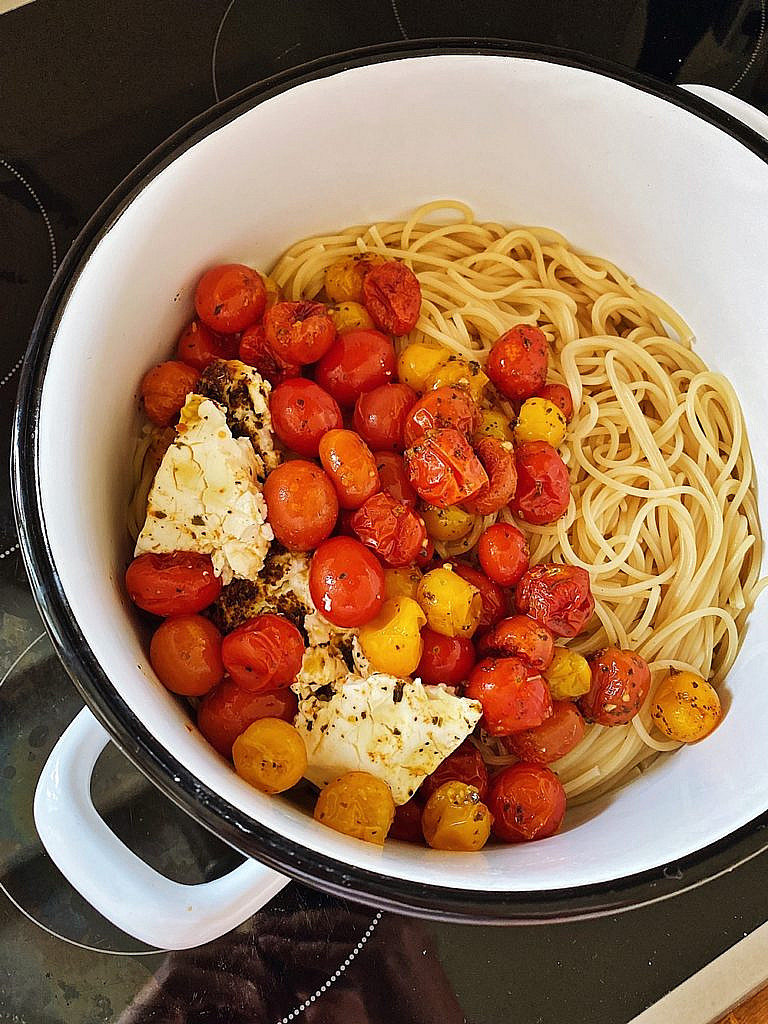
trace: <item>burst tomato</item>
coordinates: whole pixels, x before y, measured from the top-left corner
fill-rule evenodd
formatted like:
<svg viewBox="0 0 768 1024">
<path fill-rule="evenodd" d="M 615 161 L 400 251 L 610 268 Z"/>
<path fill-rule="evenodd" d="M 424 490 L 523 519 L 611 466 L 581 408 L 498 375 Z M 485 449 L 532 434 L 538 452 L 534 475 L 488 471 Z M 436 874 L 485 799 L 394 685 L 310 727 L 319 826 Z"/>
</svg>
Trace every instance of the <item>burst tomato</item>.
<svg viewBox="0 0 768 1024">
<path fill-rule="evenodd" d="M 200 278 L 195 291 L 195 306 L 199 319 L 214 331 L 223 334 L 230 334 L 240 332 L 260 318 L 266 306 L 266 289 L 262 277 L 253 269 L 241 264 L 226 264 L 211 268 Z"/>
<path fill-rule="evenodd" d="M 405 421 L 404 436 L 405 447 L 411 447 L 429 432 L 439 428 L 452 428 L 469 437 L 473 434 L 479 421 L 479 409 L 469 392 L 457 386 L 447 385 L 428 392 L 412 406 Z"/>
<path fill-rule="evenodd" d="M 294 682 L 300 669 L 304 652 L 304 643 L 298 628 L 283 616 L 267 613 L 247 620 L 226 636 L 222 641 L 221 656 L 228 673 L 235 682 L 244 689 L 253 692 L 267 691 L 289 686 Z"/>
<path fill-rule="evenodd" d="M 522 325 L 518 325 L 505 333 L 495 342 L 489 354 L 485 369 L 488 376 L 502 394 L 513 400 L 523 400 L 535 394 L 545 385 L 548 360 L 547 342 L 543 332 L 536 327 Z"/>
<path fill-rule="evenodd" d="M 323 304 L 310 301 L 287 302 L 282 300 L 269 308 L 265 314 L 264 321 L 266 340 L 276 355 L 286 363 L 304 365 L 321 359 L 332 346 L 336 335 L 336 329 Z"/>
<path fill-rule="evenodd" d="M 501 739 L 506 749 L 523 761 L 544 764 L 549 764 L 561 758 L 574 749 L 583 737 L 585 726 L 583 717 L 572 701 L 553 701 L 553 715 L 540 725 L 532 729 L 518 732 Z"/>
<path fill-rule="evenodd" d="M 579 706 L 586 719 L 605 726 L 623 725 L 630 721 L 640 710 L 649 691 L 651 679 L 648 665 L 642 657 L 632 652 L 613 647 L 608 647 L 594 653 L 588 658 L 591 672 L 591 689 L 579 699 Z"/>
<path fill-rule="evenodd" d="M 505 842 L 518 842 L 542 839 L 552 835 L 560 828 L 566 809 L 566 796 L 562 785 L 555 774 L 545 766 L 521 762 L 504 769 L 492 779 L 489 789 L 488 806 L 494 818 L 492 829 L 494 836 Z"/>
<path fill-rule="evenodd" d="M 342 429 L 328 430 L 319 443 L 319 454 L 322 465 L 335 487 L 341 509 L 357 509 L 379 490 L 379 480 L 375 459 L 369 448 L 356 432 Z"/>
<path fill-rule="evenodd" d="M 265 328 L 262 322 L 251 326 L 242 333 L 240 340 L 238 354 L 241 361 L 253 367 L 266 379 L 273 385 L 277 385 L 284 380 L 301 376 L 301 367 L 297 364 L 287 362 L 277 355 L 267 341 Z"/>
<path fill-rule="evenodd" d="M 409 480 L 421 498 L 430 504 L 444 508 L 463 502 L 478 492 L 488 481 L 487 474 L 464 435 L 451 427 L 431 431 L 405 452 L 404 460 Z"/>
<path fill-rule="evenodd" d="M 222 638 L 219 631 L 210 620 L 196 614 L 175 616 L 165 620 L 154 633 L 150 646 L 150 661 L 158 677 L 165 687 L 174 693 L 189 696 L 199 696 L 208 692 L 222 680 L 224 671 L 221 654 Z"/>
<path fill-rule="evenodd" d="M 370 391 L 360 394 L 355 404 L 353 422 L 355 428 L 372 451 L 393 450 L 402 450 L 404 446 L 404 430 L 405 420 L 416 399 L 416 393 L 404 383 L 387 383 L 379 386 Z"/>
<path fill-rule="evenodd" d="M 363 303 L 378 327 L 391 334 L 401 336 L 410 332 L 415 326 L 419 318 L 421 305 L 421 290 L 418 280 L 410 269 L 400 262 L 388 261 L 370 269 L 363 279 Z"/>
<path fill-rule="evenodd" d="M 540 675 L 529 675 L 530 668 L 518 658 L 508 657 L 488 657 L 478 663 L 470 675 L 464 695 L 480 702 L 483 708 L 482 725 L 491 736 L 502 736 L 540 725 L 552 714 L 552 700 L 546 683 Z"/>
<path fill-rule="evenodd" d="M 443 761 L 433 773 L 426 777 L 418 791 L 419 797 L 427 800 L 444 782 L 457 781 L 473 786 L 478 790 L 481 800 L 485 801 L 488 789 L 488 776 L 486 767 L 480 752 L 469 740 L 465 740 L 458 748 Z"/>
<path fill-rule="evenodd" d="M 376 465 L 379 476 L 381 490 L 390 494 L 397 500 L 408 507 L 415 508 L 418 503 L 418 495 L 409 482 L 403 459 L 400 455 L 394 452 L 382 451 L 376 453 Z"/>
<path fill-rule="evenodd" d="M 317 457 L 321 439 L 327 432 L 342 427 L 342 416 L 340 408 L 333 398 L 314 382 L 300 377 L 285 380 L 274 388 L 270 398 L 270 411 L 274 430 L 281 442 L 292 451 L 307 457 Z"/>
<path fill-rule="evenodd" d="M 208 327 L 200 321 L 196 319 L 185 327 L 178 339 L 176 355 L 178 359 L 198 370 L 202 371 L 211 362 L 216 359 L 233 359 L 238 351 L 238 342 L 236 337 L 217 335 Z"/>
<path fill-rule="evenodd" d="M 324 541 L 317 549 L 311 561 L 309 583 L 311 596 L 315 606 L 322 615 L 335 625 L 344 628 L 361 626 L 373 619 L 382 606 L 384 597 L 384 571 L 376 556 L 358 540 L 341 536 Z"/>
<path fill-rule="evenodd" d="M 589 574 L 583 568 L 554 564 L 540 564 L 529 569 L 520 580 L 516 589 L 516 607 L 518 612 L 529 616 L 551 631 L 557 637 L 573 637 L 583 630 L 593 613 L 595 604 L 591 591 Z"/>
<path fill-rule="evenodd" d="M 352 408 L 361 394 L 369 392 L 390 382 L 395 375 L 396 363 L 394 348 L 390 339 L 377 330 L 352 330 L 340 336 L 320 360 L 315 370 L 315 378 L 344 408 Z"/>
<path fill-rule="evenodd" d="M 194 391 L 200 376 L 199 371 L 183 362 L 177 361 L 167 361 L 150 369 L 143 378 L 140 387 L 141 396 L 147 416 L 155 425 L 163 427 L 169 426 L 175 422 L 188 394 Z"/>
<path fill-rule="evenodd" d="M 539 672 L 548 668 L 554 657 L 554 637 L 549 630 L 526 615 L 516 615 L 502 620 L 484 635 L 479 645 L 480 654 L 492 653 L 516 657 L 525 662 L 532 669 Z"/>
<path fill-rule="evenodd" d="M 496 513 L 506 505 L 515 493 L 517 482 L 517 471 L 511 445 L 490 437 L 484 437 L 475 441 L 474 449 L 488 476 L 489 482 L 463 505 L 471 513 L 484 516 Z"/>
<path fill-rule="evenodd" d="M 333 484 L 325 472 L 315 464 L 301 460 L 291 460 L 279 466 L 268 475 L 263 492 L 267 508 L 268 520 L 278 541 L 289 550 L 311 550 L 330 535 L 336 523 L 339 507 L 337 496 Z"/>
<path fill-rule="evenodd" d="M 385 564 L 396 568 L 412 564 L 425 546 L 427 537 L 425 524 L 414 510 L 399 502 L 386 492 L 380 492 L 367 500 L 352 517 L 351 526 L 362 543 L 373 550 Z"/>
<path fill-rule="evenodd" d="M 507 615 L 507 600 L 501 587 L 484 573 L 465 562 L 456 559 L 453 563 L 454 570 L 459 576 L 479 590 L 483 605 L 483 612 L 478 625 L 478 630 L 483 631 L 494 625 Z"/>
<path fill-rule="evenodd" d="M 444 684 L 450 686 L 455 686 L 468 679 L 476 661 L 475 649 L 472 640 L 462 636 L 449 637 L 425 627 L 421 633 L 423 644 L 423 654 L 414 675 L 419 677 L 425 685 L 435 685 Z"/>
<path fill-rule="evenodd" d="M 514 449 L 517 474 L 517 486 L 510 506 L 517 517 L 535 525 L 544 525 L 554 522 L 566 513 L 570 498 L 570 484 L 568 470 L 555 448 L 545 441 L 538 440 L 520 444 Z"/>
<path fill-rule="evenodd" d="M 529 552 L 527 540 L 522 532 L 512 524 L 504 523 L 495 523 L 482 534 L 478 542 L 477 549 L 478 558 L 483 569 L 492 580 L 504 586 L 512 586 L 521 578 L 528 568 L 529 562 Z"/>
<path fill-rule="evenodd" d="M 197 709 L 197 724 L 200 731 L 212 746 L 225 757 L 231 757 L 233 742 L 254 722 L 263 718 L 278 718 L 292 723 L 298 708 L 297 698 L 290 688 L 253 693 L 240 687 L 231 679 L 226 679 L 204 697 Z"/>
<path fill-rule="evenodd" d="M 203 610 L 219 596 L 223 585 L 220 577 L 215 576 L 210 555 L 179 551 L 165 554 L 143 554 L 134 559 L 126 571 L 125 578 L 126 589 L 132 601 L 142 609 L 158 616 L 193 614 Z"/>
</svg>

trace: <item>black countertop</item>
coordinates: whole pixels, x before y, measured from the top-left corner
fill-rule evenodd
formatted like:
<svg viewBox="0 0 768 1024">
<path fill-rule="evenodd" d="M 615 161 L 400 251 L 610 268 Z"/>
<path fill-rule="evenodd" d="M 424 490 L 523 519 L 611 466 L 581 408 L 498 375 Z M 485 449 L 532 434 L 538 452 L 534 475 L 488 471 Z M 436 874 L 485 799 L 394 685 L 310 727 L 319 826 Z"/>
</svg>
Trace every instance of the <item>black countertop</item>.
<svg viewBox="0 0 768 1024">
<path fill-rule="evenodd" d="M 292 884 L 238 931 L 198 950 L 173 954 L 149 952 L 102 920 L 65 882 L 39 845 L 32 820 L 32 793 L 46 755 L 82 703 L 58 663 L 37 615 L 17 549 L 7 476 L 0 485 L 0 881 L 9 899 L 0 899 L 0 1020 L 35 1024 L 259 1022 L 442 1024 L 625 1022 L 768 919 L 765 855 L 705 886 L 660 904 L 601 920 L 539 927 L 488 928 L 439 925 L 375 912 Z M 0 441 L 8 449 L 17 370 L 37 308 L 61 255 L 101 200 L 147 153 L 192 116 L 244 86 L 319 56 L 379 42 L 438 35 L 509 38 L 571 48 L 626 64 L 671 82 L 697 82 L 717 86 L 768 110 L 766 0 L 541 0 L 535 5 L 502 0 L 305 0 L 268 4 L 254 0 L 162 0 L 158 3 L 36 0 L 0 16 Z M 93 797 L 116 832 L 153 864 L 180 881 L 215 878 L 239 860 L 234 854 L 172 806 L 112 749 L 99 761 Z"/>
</svg>

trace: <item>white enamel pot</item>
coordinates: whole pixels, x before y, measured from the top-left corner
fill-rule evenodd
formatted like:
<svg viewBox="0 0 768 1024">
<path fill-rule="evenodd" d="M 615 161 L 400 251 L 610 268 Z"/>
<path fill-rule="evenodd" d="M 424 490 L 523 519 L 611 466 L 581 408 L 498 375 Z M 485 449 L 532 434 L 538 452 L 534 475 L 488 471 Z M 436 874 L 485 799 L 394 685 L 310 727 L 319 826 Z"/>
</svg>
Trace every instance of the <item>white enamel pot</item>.
<svg viewBox="0 0 768 1024">
<path fill-rule="evenodd" d="M 472 855 L 442 853 L 390 841 L 383 850 L 342 836 L 318 824 L 286 799 L 265 797 L 242 782 L 192 727 L 188 713 L 155 679 L 121 580 L 130 552 L 124 529 L 131 453 L 138 427 L 137 385 L 144 370 L 163 358 L 192 309 L 192 286 L 203 269 L 216 261 L 243 260 L 265 268 L 294 239 L 371 219 L 398 216 L 437 196 L 469 201 L 481 218 L 554 226 L 580 247 L 608 257 L 677 307 L 696 330 L 701 356 L 730 377 L 743 403 L 757 466 L 763 523 L 768 489 L 768 345 L 768 143 L 768 118 L 732 98 L 701 89 L 698 96 L 570 55 L 505 44 L 432 41 L 362 52 L 311 65 L 254 87 L 204 114 L 157 151 L 107 200 L 72 248 L 43 305 L 23 372 L 14 444 L 15 494 L 23 551 L 43 616 L 64 662 L 90 708 L 63 737 L 45 771 L 36 799 L 37 826 L 52 857 L 77 888 L 112 921 L 149 943 L 180 947 L 208 940 L 251 914 L 290 877 L 381 907 L 439 918 L 491 923 L 547 921 L 606 913 L 666 897 L 731 868 L 768 845 L 764 830 L 768 800 L 768 690 L 763 673 L 768 651 L 768 603 L 757 603 L 728 683 L 725 723 L 704 743 L 659 759 L 640 779 L 613 795 L 569 813 L 561 834 L 538 844 L 493 847 Z M 90 769 L 108 734 L 166 795 L 250 859 L 234 874 L 209 886 L 183 887 L 160 877 L 126 850 L 96 816 L 89 798 Z"/>
</svg>

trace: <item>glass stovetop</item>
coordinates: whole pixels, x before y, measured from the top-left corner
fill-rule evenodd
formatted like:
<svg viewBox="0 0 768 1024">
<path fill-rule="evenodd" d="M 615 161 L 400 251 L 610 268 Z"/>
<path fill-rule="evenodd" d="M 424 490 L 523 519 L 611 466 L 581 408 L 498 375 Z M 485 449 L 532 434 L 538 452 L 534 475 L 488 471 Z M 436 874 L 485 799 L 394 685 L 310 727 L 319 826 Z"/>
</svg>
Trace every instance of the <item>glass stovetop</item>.
<svg viewBox="0 0 768 1024">
<path fill-rule="evenodd" d="M 1 474 L 0 496 L 0 880 L 8 898 L 0 898 L 0 1021 L 64 1024 L 171 1022 L 397 1024 L 624 1022 L 768 919 L 765 855 L 699 889 L 658 905 L 601 920 L 539 927 L 489 928 L 439 925 L 372 911 L 292 884 L 236 932 L 197 950 L 172 954 L 147 950 L 106 923 L 68 886 L 41 848 L 32 821 L 32 792 L 47 753 L 83 703 L 60 667 L 38 618 L 18 553 L 7 476 Z M 8 451 L 17 368 L 39 303 L 62 253 L 95 207 L 140 159 L 191 116 L 248 84 L 317 56 L 378 42 L 435 35 L 512 38 L 580 49 L 673 81 L 716 85 L 768 110 L 766 0 L 611 0 L 542 0 L 534 5 L 501 0 L 307 0 L 269 4 L 255 0 L 164 0 L 162 4 L 34 1 L 0 15 L 0 441 Z M 152 864 L 181 882 L 217 877 L 239 858 L 165 800 L 111 747 L 98 763 L 93 797 L 113 830 Z"/>
</svg>

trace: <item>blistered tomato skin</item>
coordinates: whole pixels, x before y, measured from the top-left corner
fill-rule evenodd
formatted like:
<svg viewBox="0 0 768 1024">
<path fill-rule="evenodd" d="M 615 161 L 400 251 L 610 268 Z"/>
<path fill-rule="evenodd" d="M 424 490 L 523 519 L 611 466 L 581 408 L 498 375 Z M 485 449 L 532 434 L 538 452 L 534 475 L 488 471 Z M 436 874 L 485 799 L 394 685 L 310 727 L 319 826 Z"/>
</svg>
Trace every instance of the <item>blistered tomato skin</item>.
<svg viewBox="0 0 768 1024">
<path fill-rule="evenodd" d="M 511 587 L 517 583 L 528 569 L 530 557 L 527 539 L 520 529 L 511 524 L 499 522 L 492 525 L 480 536 L 477 547 L 478 558 L 484 571 L 490 579 L 503 586 Z"/>
<path fill-rule="evenodd" d="M 257 323 L 246 329 L 240 337 L 238 356 L 241 361 L 255 368 L 264 379 L 268 380 L 274 387 L 284 380 L 301 377 L 301 365 L 287 362 L 281 358 L 273 351 L 266 338 L 266 332 L 262 323 Z"/>
<path fill-rule="evenodd" d="M 486 409 L 482 411 L 479 425 L 475 432 L 474 437 L 475 442 L 484 437 L 492 437 L 499 441 L 512 443 L 514 438 L 512 425 L 507 415 L 498 409 Z"/>
<path fill-rule="evenodd" d="M 480 752 L 470 740 L 466 740 L 441 763 L 435 771 L 424 780 L 417 793 L 417 798 L 425 801 L 446 782 L 457 781 L 476 788 L 482 801 L 486 799 L 488 788 L 488 772 Z"/>
<path fill-rule="evenodd" d="M 667 738 L 684 743 L 695 743 L 710 734 L 720 721 L 722 714 L 721 704 L 716 690 L 703 677 L 689 671 L 679 671 L 671 670 L 668 676 L 661 682 L 654 695 L 651 706 L 651 714 L 655 725 Z"/>
<path fill-rule="evenodd" d="M 409 481 L 422 499 L 430 504 L 443 508 L 458 504 L 474 496 L 488 481 L 487 473 L 464 435 L 452 428 L 432 430 L 404 453 L 404 459 Z"/>
<path fill-rule="evenodd" d="M 486 366 L 486 371 L 491 380 L 505 397 L 514 400 L 523 400 L 535 394 L 545 385 L 548 361 L 548 349 L 546 339 L 542 331 L 535 327 L 523 325 L 518 325 L 505 333 L 495 342 L 489 354 Z"/>
<path fill-rule="evenodd" d="M 262 277 L 253 269 L 241 264 L 225 264 L 210 269 L 200 278 L 195 291 L 195 306 L 199 319 L 217 333 L 230 334 L 242 331 L 261 317 L 266 305 L 266 289 Z"/>
<path fill-rule="evenodd" d="M 343 408 L 352 409 L 360 396 L 393 381 L 396 363 L 394 348 L 391 339 L 377 330 L 351 330 L 338 337 L 315 367 L 315 381 L 330 393 Z"/>
<path fill-rule="evenodd" d="M 400 381 L 408 385 L 416 392 L 422 392 L 425 388 L 427 379 L 436 368 L 447 361 L 450 355 L 450 350 L 436 343 L 418 341 L 407 345 L 401 352 L 397 362 L 397 374 Z"/>
<path fill-rule="evenodd" d="M 379 479 L 374 456 L 366 444 L 356 432 L 343 429 L 332 429 L 323 436 L 319 445 L 319 454 L 321 463 L 336 489 L 339 504 L 342 509 L 358 509 L 379 490 Z"/>
<path fill-rule="evenodd" d="M 454 386 L 444 386 L 428 392 L 412 406 L 405 421 L 404 436 L 405 447 L 411 447 L 431 430 L 442 428 L 452 428 L 469 437 L 473 434 L 479 421 L 479 411 L 476 403 L 465 389 Z"/>
<path fill-rule="evenodd" d="M 216 334 L 200 321 L 196 319 L 186 326 L 179 337 L 177 345 L 177 358 L 201 372 L 211 362 L 216 359 L 233 359 L 238 349 L 237 339 L 230 336 L 222 336 Z"/>
<path fill-rule="evenodd" d="M 474 442 L 474 449 L 489 478 L 489 482 L 469 500 L 464 503 L 464 507 L 472 513 L 483 516 L 494 514 L 507 505 L 515 493 L 517 484 L 517 472 L 511 444 L 488 437 Z"/>
<path fill-rule="evenodd" d="M 376 845 L 383 845 L 394 819 L 395 807 L 391 792 L 385 782 L 368 773 L 358 771 L 348 773 L 326 786 L 319 795 L 314 812 L 314 819 L 339 832 Z"/>
<path fill-rule="evenodd" d="M 376 455 L 376 466 L 379 476 L 381 490 L 389 494 L 397 500 L 410 508 L 416 508 L 419 500 L 418 495 L 409 481 L 402 456 L 394 452 L 388 451 L 378 451 Z"/>
<path fill-rule="evenodd" d="M 448 637 L 424 627 L 421 634 L 423 645 L 423 653 L 414 673 L 426 685 L 444 685 L 455 686 L 465 681 L 475 665 L 476 657 L 474 645 L 469 638 L 458 636 Z"/>
<path fill-rule="evenodd" d="M 519 444 L 515 450 L 515 457 L 517 473 L 517 488 L 510 504 L 515 515 L 520 519 L 534 525 L 546 525 L 557 521 L 567 512 L 570 500 L 570 482 L 568 470 L 555 448 L 546 441 L 538 440 Z"/>
<path fill-rule="evenodd" d="M 298 783 L 305 773 L 307 766 L 307 755 L 303 739 L 294 726 L 281 719 L 261 718 L 249 726 L 233 743 L 232 756 L 237 774 L 251 785 L 265 793 L 274 794 L 286 791 Z"/>
<path fill-rule="evenodd" d="M 335 400 L 313 381 L 297 377 L 282 382 L 275 387 L 270 397 L 270 410 L 274 430 L 281 442 L 292 451 L 308 458 L 318 457 L 320 441 L 327 432 L 342 427 L 343 423 L 341 411 Z"/>
<path fill-rule="evenodd" d="M 492 819 L 476 788 L 459 781 L 447 781 L 432 793 L 422 812 L 422 828 L 425 839 L 432 848 L 441 850 L 471 852 L 482 849 L 489 837 Z"/>
<path fill-rule="evenodd" d="M 268 475 L 263 492 L 267 508 L 268 520 L 279 543 L 290 550 L 305 551 L 313 549 L 332 533 L 337 521 L 339 509 L 338 499 L 332 482 L 325 472 L 315 464 L 302 460 L 291 460 L 279 466 Z"/>
<path fill-rule="evenodd" d="M 552 715 L 540 725 L 529 730 L 517 732 L 501 739 L 508 751 L 524 761 L 543 764 L 549 764 L 563 757 L 576 747 L 583 737 L 585 728 L 584 719 L 575 704 L 570 701 L 554 701 Z"/>
<path fill-rule="evenodd" d="M 547 669 L 553 660 L 554 650 L 554 637 L 548 629 L 527 616 L 516 615 L 502 620 L 484 635 L 479 644 L 480 654 L 494 653 L 517 657 L 536 671 L 541 672 Z"/>
<path fill-rule="evenodd" d="M 200 615 L 181 615 L 166 619 L 158 628 L 152 638 L 150 648 L 150 661 L 158 677 L 165 687 L 175 693 L 188 696 L 200 696 L 208 692 L 222 680 L 225 671 L 221 656 L 222 636 L 212 622 Z"/>
<path fill-rule="evenodd" d="M 421 514 L 426 526 L 428 534 L 432 539 L 443 542 L 456 541 L 466 537 L 473 528 L 477 518 L 459 506 L 455 505 L 447 508 L 440 508 L 424 503 L 421 507 Z"/>
<path fill-rule="evenodd" d="M 583 656 L 564 647 L 555 647 L 551 664 L 543 672 L 554 700 L 573 700 L 589 691 L 591 684 L 591 672 L 588 661 Z"/>
<path fill-rule="evenodd" d="M 469 361 L 457 355 L 450 355 L 447 359 L 439 365 L 427 376 L 424 386 L 427 391 L 450 386 L 456 386 L 465 391 L 478 403 L 484 399 L 489 379 L 478 361 L 473 360 Z"/>
<path fill-rule="evenodd" d="M 147 416 L 157 426 L 165 427 L 175 423 L 181 409 L 185 403 L 187 395 L 195 390 L 200 376 L 199 371 L 183 362 L 171 360 L 155 366 L 146 373 L 140 385 L 141 396 Z"/>
<path fill-rule="evenodd" d="M 479 631 L 485 630 L 494 625 L 508 614 L 508 606 L 505 594 L 501 587 L 483 572 L 460 560 L 456 560 L 452 562 L 454 572 L 473 586 L 480 592 L 483 608 L 478 627 Z"/>
<path fill-rule="evenodd" d="M 304 643 L 298 628 L 284 617 L 276 614 L 266 613 L 247 620 L 226 636 L 222 642 L 221 653 L 224 664 L 231 678 L 242 688 L 251 692 L 267 691 L 289 686 L 294 682 L 300 669 L 304 652 Z"/>
<path fill-rule="evenodd" d="M 385 262 L 385 257 L 372 253 L 358 253 L 360 254 L 340 258 L 326 268 L 324 286 L 326 295 L 331 302 L 338 303 L 363 303 L 363 281 L 367 273 L 374 267 Z"/>
<path fill-rule="evenodd" d="M 362 287 L 364 304 L 377 326 L 388 333 L 399 336 L 409 333 L 416 325 L 420 314 L 421 302 L 421 290 L 418 280 L 411 270 L 403 264 L 395 261 L 388 261 L 371 269 L 364 277 Z"/>
<path fill-rule="evenodd" d="M 360 395 L 355 403 L 353 423 L 356 430 L 374 452 L 386 450 L 402 451 L 404 447 L 404 430 L 406 418 L 416 399 L 415 391 L 403 383 L 388 383 Z"/>
<path fill-rule="evenodd" d="M 264 315 L 265 336 L 270 347 L 280 359 L 289 364 L 304 365 L 318 361 L 329 351 L 336 337 L 336 329 L 323 304 L 310 301 L 286 302 L 275 303 Z"/>
<path fill-rule="evenodd" d="M 231 679 L 225 679 L 208 693 L 199 704 L 197 712 L 198 729 L 213 747 L 223 756 L 231 759 L 233 742 L 254 722 L 262 718 L 279 718 L 292 724 L 298 709 L 298 699 L 290 688 L 253 693 L 241 688 Z"/>
<path fill-rule="evenodd" d="M 636 715 L 642 706 L 649 691 L 651 679 L 648 666 L 643 658 L 631 651 L 625 651 L 615 647 L 607 647 L 596 652 L 588 658 L 591 671 L 591 689 L 578 700 L 579 707 L 586 720 L 606 726 L 624 725 Z"/>
<path fill-rule="evenodd" d="M 564 384 L 554 383 L 550 383 L 543 386 L 537 393 L 537 397 L 546 399 L 553 403 L 559 409 L 567 424 L 572 419 L 574 408 L 573 401 L 570 390 Z"/>
<path fill-rule="evenodd" d="M 339 335 L 350 330 L 371 329 L 375 327 L 373 320 L 365 309 L 358 301 L 343 301 L 328 307 L 327 311 L 333 322 Z"/>
<path fill-rule="evenodd" d="M 493 835 L 503 842 L 519 842 L 543 839 L 555 834 L 561 826 L 566 811 L 566 798 L 564 789 L 556 775 L 546 766 L 525 762 L 521 762 L 504 769 L 493 778 L 489 788 L 488 805 L 493 818 Z"/>
<path fill-rule="evenodd" d="M 487 657 L 478 663 L 470 675 L 465 692 L 466 697 L 480 702 L 483 708 L 482 726 L 490 736 L 503 736 L 540 725 L 552 714 L 551 696 L 544 680 L 540 675 L 530 675 L 531 669 L 517 657 Z"/>
<path fill-rule="evenodd" d="M 388 493 L 380 492 L 369 498 L 356 512 L 351 520 L 351 526 L 360 541 L 376 553 L 388 567 L 399 568 L 412 564 L 425 547 L 427 536 L 425 524 L 414 510 L 399 502 Z"/>
<path fill-rule="evenodd" d="M 163 617 L 172 615 L 193 614 L 201 611 L 215 601 L 222 589 L 222 578 L 215 576 L 210 556 L 191 552 L 175 552 L 164 554 L 143 554 L 134 559 L 126 571 L 125 579 L 126 589 L 133 603 L 145 611 Z"/>
<path fill-rule="evenodd" d="M 557 637 L 574 637 L 586 627 L 594 611 L 595 603 L 591 592 L 589 574 L 580 567 L 544 563 L 531 567 L 518 582 L 516 590 L 516 606 L 519 613 L 528 615 L 547 628 Z"/>
<path fill-rule="evenodd" d="M 309 583 L 312 600 L 318 611 L 334 625 L 344 628 L 350 628 L 364 625 L 377 615 L 383 603 L 384 595 L 384 571 L 377 557 L 356 539 L 339 536 L 325 541 L 316 549 L 311 562 Z"/>
</svg>

